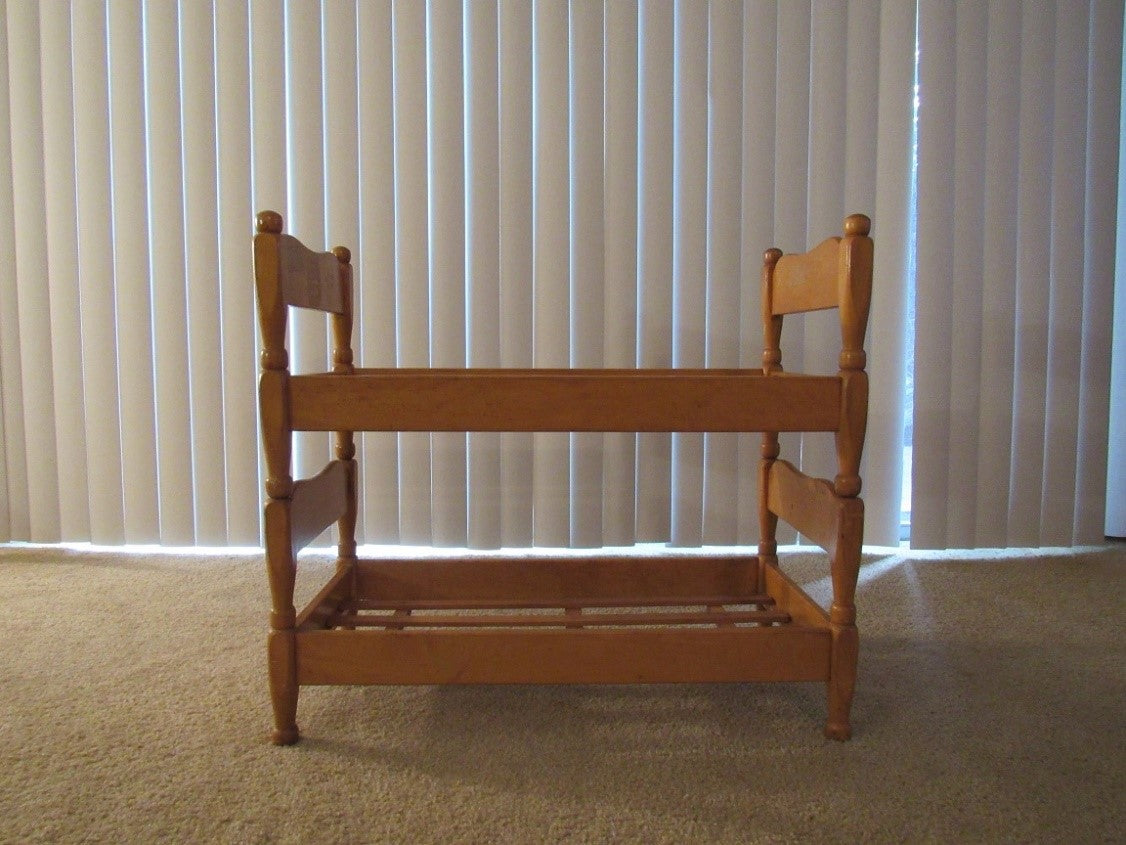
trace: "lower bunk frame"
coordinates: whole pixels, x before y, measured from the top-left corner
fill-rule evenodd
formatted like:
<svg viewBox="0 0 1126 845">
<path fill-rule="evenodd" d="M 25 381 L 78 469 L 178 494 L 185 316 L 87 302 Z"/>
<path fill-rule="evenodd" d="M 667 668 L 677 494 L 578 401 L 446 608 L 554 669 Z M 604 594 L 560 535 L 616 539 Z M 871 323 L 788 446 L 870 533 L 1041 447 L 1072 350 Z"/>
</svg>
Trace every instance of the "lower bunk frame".
<svg viewBox="0 0 1126 845">
<path fill-rule="evenodd" d="M 299 687 L 308 685 L 571 684 L 785 682 L 825 682 L 828 695 L 827 737 L 847 740 L 856 666 L 856 628 L 839 624 L 778 567 L 774 555 L 664 555 L 560 556 L 475 556 L 425 559 L 339 559 L 335 573 L 295 620 L 293 629 L 271 631 L 269 649 L 276 726 L 272 741 L 285 745 L 297 740 L 296 709 Z"/>
</svg>

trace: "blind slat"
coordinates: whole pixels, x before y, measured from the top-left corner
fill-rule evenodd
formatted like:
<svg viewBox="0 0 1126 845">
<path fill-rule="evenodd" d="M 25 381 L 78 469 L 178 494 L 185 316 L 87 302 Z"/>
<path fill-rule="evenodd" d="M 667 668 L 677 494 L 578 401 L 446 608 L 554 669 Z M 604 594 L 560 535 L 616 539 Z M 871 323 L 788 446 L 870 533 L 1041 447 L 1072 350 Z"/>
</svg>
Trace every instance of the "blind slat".
<svg viewBox="0 0 1126 845">
<path fill-rule="evenodd" d="M 569 362 L 569 184 L 570 174 L 568 134 L 569 119 L 568 94 L 569 68 L 566 33 L 568 29 L 567 5 L 540 1 L 533 9 L 533 175 L 533 364 L 538 367 L 567 367 Z M 534 434 L 533 541 L 536 546 L 562 547 L 569 544 L 569 457 L 567 434 Z"/>
<path fill-rule="evenodd" d="M 500 353 L 502 366 L 528 367 L 533 361 L 533 199 L 532 117 L 533 113 L 532 20 L 531 4 L 504 3 L 498 5 L 498 64 L 500 204 Z M 533 542 L 533 506 L 534 442 L 531 434 L 501 434 L 502 544 L 512 547 L 530 547 Z"/>
<path fill-rule="evenodd" d="M 678 4 L 675 13 L 675 32 L 673 190 L 673 367 L 700 367 L 705 365 L 707 249 L 708 6 L 702 4 Z M 702 543 L 703 519 L 703 478 L 704 436 L 697 434 L 672 434 L 672 543 L 691 547 Z"/>
<path fill-rule="evenodd" d="M 226 445 L 225 475 L 226 481 L 227 542 L 245 546 L 257 544 L 261 535 L 259 514 L 247 510 L 241 503 L 249 496 L 261 493 L 257 455 L 257 404 L 255 400 L 256 372 L 245 363 L 256 357 L 254 291 L 244 280 L 252 277 L 252 256 L 246 246 L 245 221 L 253 218 L 252 157 L 251 135 L 244 130 L 251 118 L 250 63 L 246 48 L 250 35 L 249 8 L 235 4 L 217 3 L 215 28 L 216 52 L 219 272 L 221 316 L 224 441 Z"/>
<path fill-rule="evenodd" d="M 216 271 L 219 264 L 217 221 L 218 215 L 215 108 L 216 97 L 214 19 L 210 5 L 189 3 L 180 5 L 183 166 L 185 175 L 183 223 L 185 246 L 188 324 L 188 354 L 196 544 L 223 545 L 227 538 L 226 508 L 222 494 L 225 478 L 221 332 L 220 323 L 221 293 Z"/>
<path fill-rule="evenodd" d="M 392 12 L 390 0 L 358 4 L 357 33 L 365 33 L 365 47 L 358 55 L 359 89 L 365 93 L 358 103 L 359 197 L 360 202 L 358 253 L 353 255 L 356 326 L 354 340 L 356 360 L 372 366 L 392 366 L 395 362 L 396 288 L 395 270 L 394 125 L 386 116 L 393 113 L 393 63 Z M 357 444 L 362 495 L 359 536 L 380 538 L 387 543 L 397 542 L 399 535 L 398 512 L 398 446 L 395 434 L 366 433 Z"/>
<path fill-rule="evenodd" d="M 122 490 L 121 433 L 118 400 L 118 363 L 113 276 L 113 241 L 107 209 L 112 207 L 108 113 L 108 93 L 105 13 L 95 4 L 78 4 L 72 8 L 73 65 L 82 71 L 74 75 L 75 131 L 75 165 L 77 197 L 79 291 L 81 320 L 83 389 L 85 395 L 86 463 L 92 482 L 89 492 L 90 540 L 100 544 L 118 544 L 124 541 Z"/>
<path fill-rule="evenodd" d="M 192 545 L 195 541 L 189 373 L 186 244 L 181 226 L 184 198 L 184 164 L 181 152 L 181 140 L 179 20 L 173 0 L 153 0 L 147 5 L 144 20 L 146 36 L 145 66 L 147 103 L 146 116 L 149 242 L 149 267 L 160 268 L 161 283 L 152 286 L 154 384 L 160 518 L 160 542 L 169 545 Z"/>
<path fill-rule="evenodd" d="M 433 366 L 466 366 L 464 110 L 463 23 L 460 7 L 432 1 L 428 5 L 428 103 L 430 246 L 428 274 L 431 289 L 430 312 L 430 361 Z M 466 437 L 460 434 L 443 433 L 431 435 L 432 473 L 433 543 L 444 546 L 465 546 L 467 542 Z"/>
<path fill-rule="evenodd" d="M 395 153 L 396 313 L 397 363 L 401 366 L 425 366 L 430 363 L 429 322 L 427 153 L 426 8 L 423 4 L 394 4 L 393 9 L 394 100 Z M 399 435 L 399 509 L 400 541 L 415 544 L 430 544 L 432 535 L 430 435 L 408 433 Z"/>
<path fill-rule="evenodd" d="M 126 541 L 141 544 L 158 533 L 158 503 L 152 493 L 157 477 L 151 317 L 150 269 L 148 260 L 147 183 L 144 149 L 145 145 L 142 10 L 139 2 L 110 4 L 108 19 L 109 30 L 113 253 L 116 302 L 120 402 L 123 437 L 121 441 L 125 531 Z"/>
<path fill-rule="evenodd" d="M 10 195 L 14 212 L 10 222 L 12 266 L 7 274 L 19 287 L 5 296 L 5 312 L 11 315 L 2 327 L 9 363 L 4 374 L 5 393 L 12 391 L 4 409 L 15 447 L 6 457 L 7 470 L 20 493 L 12 498 L 14 522 L 36 540 L 47 541 L 59 539 L 58 480 L 52 464 L 42 458 L 55 453 L 55 432 L 51 378 L 40 375 L 50 371 L 50 336 L 48 291 L 43 284 L 30 284 L 46 275 L 44 169 L 41 141 L 42 111 L 40 73 L 36 53 L 39 47 L 39 27 L 33 6 L 12 6 L 9 19 L 11 40 L 8 46 L 10 97 L 9 127 Z"/>
<path fill-rule="evenodd" d="M 466 3 L 465 95 L 466 99 L 466 228 L 467 364 L 476 367 L 500 367 L 500 223 L 499 111 L 498 10 L 495 2 Z M 469 488 L 467 542 L 472 548 L 494 548 L 502 546 L 501 436 L 496 433 L 473 433 L 468 436 L 467 484 Z"/>
<path fill-rule="evenodd" d="M 613 367 L 636 366 L 638 297 L 637 275 L 638 219 L 638 9 L 630 4 L 609 3 L 605 12 L 605 210 L 603 222 L 605 261 L 604 322 L 603 337 L 605 365 Z M 602 544 L 617 547 L 633 544 L 635 539 L 636 505 L 634 494 L 636 469 L 635 452 L 637 437 L 631 434 L 607 434 L 603 440 L 602 491 Z"/>
<path fill-rule="evenodd" d="M 673 134 L 672 129 L 674 48 L 672 4 L 651 0 L 639 6 L 639 74 L 638 299 L 638 365 L 644 367 L 667 367 L 672 365 Z M 637 540 L 650 543 L 670 536 L 671 435 L 646 434 L 638 436 L 637 467 Z"/>
<path fill-rule="evenodd" d="M 603 8 L 594 4 L 573 4 L 570 9 L 569 36 L 570 83 L 569 87 L 570 205 L 569 308 L 570 318 L 569 364 L 576 367 L 596 367 L 604 365 L 605 309 L 605 223 L 604 28 Z M 575 434 L 570 437 L 570 530 L 568 546 L 595 547 L 603 545 L 602 502 L 604 491 L 602 434 Z"/>
</svg>

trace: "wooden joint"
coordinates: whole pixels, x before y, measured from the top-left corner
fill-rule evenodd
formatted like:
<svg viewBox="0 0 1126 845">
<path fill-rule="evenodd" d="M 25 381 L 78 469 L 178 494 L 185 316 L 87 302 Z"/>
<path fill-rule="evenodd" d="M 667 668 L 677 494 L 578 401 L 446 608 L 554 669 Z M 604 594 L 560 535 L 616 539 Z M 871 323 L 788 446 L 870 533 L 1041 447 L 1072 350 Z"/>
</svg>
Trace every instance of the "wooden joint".
<svg viewBox="0 0 1126 845">
<path fill-rule="evenodd" d="M 349 461 L 353 459 L 355 455 L 355 446 L 352 432 L 348 431 L 337 432 L 335 452 L 337 460 Z"/>
<path fill-rule="evenodd" d="M 776 433 L 764 433 L 761 446 L 761 455 L 764 460 L 773 460 L 779 457 L 780 451 L 780 444 Z"/>
<path fill-rule="evenodd" d="M 864 350 L 842 350 L 839 359 L 839 366 L 841 370 L 863 370 L 866 365 L 866 354 Z"/>
<path fill-rule="evenodd" d="M 834 625 L 851 626 L 855 625 L 856 615 L 856 609 L 854 605 L 841 603 L 834 601 L 831 606 L 830 611 L 830 620 Z"/>
<path fill-rule="evenodd" d="M 280 610 L 274 610 L 270 612 L 270 627 L 274 630 L 289 630 L 295 628 L 296 616 L 295 608 L 292 605 L 286 609 Z"/>
<path fill-rule="evenodd" d="M 288 475 L 278 478 L 268 478 L 265 483 L 265 490 L 268 496 L 272 499 L 287 499 L 291 497 L 294 489 L 294 479 Z"/>
<path fill-rule="evenodd" d="M 279 347 L 270 347 L 262 350 L 260 358 L 260 365 L 263 370 L 284 370 L 288 369 L 289 363 L 287 350 L 283 346 Z"/>
<path fill-rule="evenodd" d="M 838 474 L 834 480 L 834 492 L 839 496 L 843 498 L 854 498 L 860 495 L 862 485 L 862 481 L 859 475 L 853 474 L 848 475 Z"/>
</svg>

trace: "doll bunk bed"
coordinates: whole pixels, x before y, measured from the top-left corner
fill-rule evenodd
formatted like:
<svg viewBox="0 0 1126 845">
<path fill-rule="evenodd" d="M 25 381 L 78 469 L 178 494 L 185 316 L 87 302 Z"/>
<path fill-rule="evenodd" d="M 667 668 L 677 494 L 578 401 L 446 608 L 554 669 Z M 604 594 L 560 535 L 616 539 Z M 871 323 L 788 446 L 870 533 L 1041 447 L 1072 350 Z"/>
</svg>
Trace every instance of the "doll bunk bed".
<svg viewBox="0 0 1126 845">
<path fill-rule="evenodd" d="M 859 467 L 866 425 L 868 386 L 863 345 L 870 299 L 873 249 L 868 218 L 857 213 L 844 220 L 844 233 L 801 255 L 767 250 L 762 271 L 763 367 L 752 370 L 361 369 L 352 364 L 352 270 L 347 248 L 315 253 L 284 231 L 279 213 L 258 214 L 254 262 L 263 345 L 259 395 L 266 466 L 265 555 L 272 604 L 267 649 L 275 744 L 295 743 L 298 690 L 304 685 L 562 683 L 600 684 L 801 681 L 827 684 L 827 737 L 848 740 L 858 649 L 854 599 L 864 522 Z M 357 559 L 357 468 L 353 438 L 355 431 L 762 432 L 759 473 L 761 538 L 756 552 L 727 557 L 598 555 L 546 557 L 472 554 L 456 559 Z M 784 314 L 838 307 L 842 339 L 838 373 L 831 376 L 784 373 L 779 346 Z M 285 341 L 289 306 L 329 312 L 335 345 L 332 373 L 290 374 Z M 778 518 L 827 551 L 832 603 L 824 610 L 779 568 L 776 539 Z M 293 606 L 297 552 L 335 522 L 340 532 L 335 573 L 301 612 Z M 834 432 L 839 471 L 833 480 L 810 478 L 779 456 L 778 432 Z M 335 458 L 315 477 L 295 481 L 290 465 L 294 431 L 335 432 Z"/>
</svg>

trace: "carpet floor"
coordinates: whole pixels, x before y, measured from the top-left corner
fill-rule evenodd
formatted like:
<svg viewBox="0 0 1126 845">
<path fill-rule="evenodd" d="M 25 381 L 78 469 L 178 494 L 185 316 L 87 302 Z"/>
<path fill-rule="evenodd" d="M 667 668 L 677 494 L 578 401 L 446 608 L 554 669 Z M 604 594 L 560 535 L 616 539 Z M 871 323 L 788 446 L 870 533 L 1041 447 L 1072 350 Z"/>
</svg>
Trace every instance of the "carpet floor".
<svg viewBox="0 0 1126 845">
<path fill-rule="evenodd" d="M 267 744 L 270 715 L 264 668 L 267 589 L 259 555 L 148 555 L 0 547 L 0 842 L 447 843 L 1122 842 L 1126 828 L 1126 547 L 1025 555 L 867 555 L 858 590 L 861 655 L 851 743 L 823 740 L 824 688 L 816 684 L 615 687 L 305 688 L 297 712 L 304 740 L 290 749 Z M 797 552 L 784 558 L 784 567 L 817 598 L 827 596 L 824 562 Z M 332 569 L 324 556 L 301 559 L 304 596 Z"/>
</svg>

